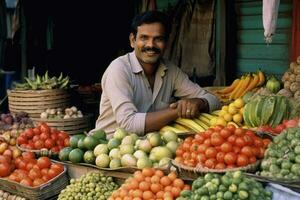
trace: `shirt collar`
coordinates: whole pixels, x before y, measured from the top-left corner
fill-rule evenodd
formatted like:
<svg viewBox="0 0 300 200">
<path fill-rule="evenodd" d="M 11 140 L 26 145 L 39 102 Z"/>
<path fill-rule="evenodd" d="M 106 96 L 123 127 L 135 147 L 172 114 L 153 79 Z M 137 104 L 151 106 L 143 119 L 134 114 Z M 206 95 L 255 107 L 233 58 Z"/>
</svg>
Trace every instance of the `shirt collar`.
<svg viewBox="0 0 300 200">
<path fill-rule="evenodd" d="M 131 63 L 131 68 L 133 73 L 139 73 L 143 71 L 143 69 L 136 56 L 134 51 L 133 51 L 129 53 L 129 55 Z M 159 72 L 162 78 L 165 74 L 165 72 L 168 68 L 163 59 L 161 59 L 160 62 L 157 72 Z"/>
</svg>

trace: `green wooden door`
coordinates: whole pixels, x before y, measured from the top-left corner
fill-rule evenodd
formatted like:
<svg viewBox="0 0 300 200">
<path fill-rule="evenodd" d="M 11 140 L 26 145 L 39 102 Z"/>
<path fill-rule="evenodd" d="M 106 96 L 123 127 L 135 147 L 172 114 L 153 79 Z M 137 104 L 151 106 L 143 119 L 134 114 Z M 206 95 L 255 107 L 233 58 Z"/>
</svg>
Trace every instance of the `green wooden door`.
<svg viewBox="0 0 300 200">
<path fill-rule="evenodd" d="M 292 0 L 281 0 L 279 10 L 276 31 L 271 44 L 266 44 L 264 40 L 264 32 L 262 18 L 262 0 L 239 0 L 235 2 L 235 7 L 237 18 L 237 58 L 236 62 L 237 70 L 237 74 L 257 71 L 258 67 L 268 74 L 274 74 L 280 76 L 286 71 L 289 65 L 290 40 L 292 23 Z"/>
</svg>

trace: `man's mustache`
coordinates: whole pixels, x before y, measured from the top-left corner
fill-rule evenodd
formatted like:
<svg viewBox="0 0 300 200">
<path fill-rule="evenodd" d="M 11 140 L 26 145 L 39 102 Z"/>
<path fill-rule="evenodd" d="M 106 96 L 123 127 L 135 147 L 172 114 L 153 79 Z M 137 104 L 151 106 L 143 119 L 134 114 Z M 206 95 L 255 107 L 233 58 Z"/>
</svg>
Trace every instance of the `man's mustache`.
<svg viewBox="0 0 300 200">
<path fill-rule="evenodd" d="M 142 52 L 150 51 L 154 51 L 156 53 L 161 53 L 161 50 L 155 47 L 144 47 L 146 48 L 142 48 Z"/>
</svg>

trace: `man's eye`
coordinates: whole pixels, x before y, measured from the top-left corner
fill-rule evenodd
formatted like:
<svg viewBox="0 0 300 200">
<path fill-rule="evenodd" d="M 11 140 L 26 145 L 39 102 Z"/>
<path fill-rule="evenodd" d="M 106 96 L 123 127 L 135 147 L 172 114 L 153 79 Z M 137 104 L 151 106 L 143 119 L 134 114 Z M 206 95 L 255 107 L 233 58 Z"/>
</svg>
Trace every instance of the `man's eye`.
<svg viewBox="0 0 300 200">
<path fill-rule="evenodd" d="M 145 36 L 140 36 L 141 41 L 142 40 L 146 40 L 148 38 Z"/>
<path fill-rule="evenodd" d="M 155 39 L 157 43 L 158 42 L 163 42 L 164 41 L 164 37 L 159 37 Z"/>
</svg>

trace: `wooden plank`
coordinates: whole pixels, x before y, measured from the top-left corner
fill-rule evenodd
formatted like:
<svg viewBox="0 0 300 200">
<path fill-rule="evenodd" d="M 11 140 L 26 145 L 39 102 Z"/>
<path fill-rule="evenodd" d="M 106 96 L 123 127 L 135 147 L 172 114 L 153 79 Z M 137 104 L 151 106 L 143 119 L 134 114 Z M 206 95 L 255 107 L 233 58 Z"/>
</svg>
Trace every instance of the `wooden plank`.
<svg viewBox="0 0 300 200">
<path fill-rule="evenodd" d="M 262 29 L 263 27 L 262 20 L 262 16 L 260 15 L 254 15 L 252 16 L 242 16 L 237 18 L 237 26 L 238 30 L 249 29 Z M 279 15 L 279 17 L 277 21 L 277 29 L 282 29 L 291 28 L 292 24 L 292 17 L 289 15 Z"/>
<path fill-rule="evenodd" d="M 260 30 L 241 30 L 237 32 L 237 39 L 238 43 L 243 44 L 265 44 L 264 35 L 264 30 L 262 29 Z M 272 44 L 289 44 L 290 42 L 290 37 L 291 33 L 290 30 L 284 30 L 280 29 L 282 30 L 277 30 L 275 34 L 272 39 Z"/>
<path fill-rule="evenodd" d="M 244 15 L 242 16 L 249 15 L 262 15 L 262 1 L 257 1 L 259 2 L 242 3 L 236 4 L 236 11 L 237 15 Z M 291 3 L 289 2 L 285 2 L 287 3 L 280 3 L 279 9 L 279 13 L 290 12 L 292 12 L 293 7 Z"/>
<path fill-rule="evenodd" d="M 267 44 L 262 45 L 250 44 L 242 45 L 244 44 L 240 45 L 237 45 L 237 56 L 238 58 L 253 59 L 271 59 L 269 60 L 275 59 L 288 60 L 289 56 L 289 45 Z"/>
<path fill-rule="evenodd" d="M 289 65 L 289 61 L 287 60 L 275 60 L 257 59 L 238 59 L 237 62 L 237 71 L 240 73 L 255 72 L 259 69 L 268 74 L 274 74 L 281 75 L 288 69 Z"/>
</svg>

